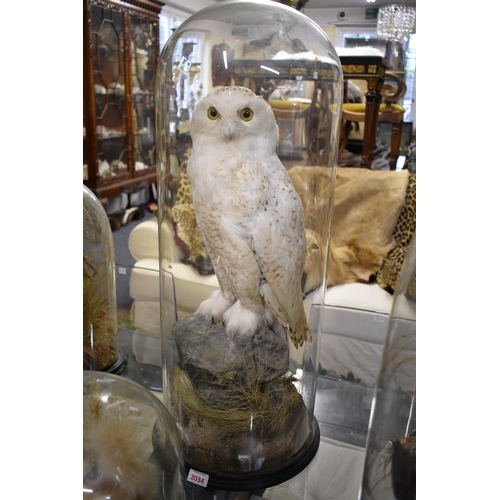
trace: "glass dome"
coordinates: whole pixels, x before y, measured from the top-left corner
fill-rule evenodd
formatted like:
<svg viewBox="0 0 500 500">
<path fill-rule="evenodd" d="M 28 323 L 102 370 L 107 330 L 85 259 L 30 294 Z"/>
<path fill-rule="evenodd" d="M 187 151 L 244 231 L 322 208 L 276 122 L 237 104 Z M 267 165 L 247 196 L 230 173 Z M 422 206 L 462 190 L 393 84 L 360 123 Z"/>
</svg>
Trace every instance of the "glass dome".
<svg viewBox="0 0 500 500">
<path fill-rule="evenodd" d="M 386 500 L 409 499 L 416 498 L 416 266 L 416 232 L 408 250 L 396 292 L 383 351 L 382 360 L 370 422 L 368 434 L 363 477 L 360 499 Z"/>
<path fill-rule="evenodd" d="M 185 465 L 207 475 L 209 486 L 226 490 L 246 490 L 269 487 L 291 478 L 307 466 L 319 447 L 319 428 L 313 413 L 318 367 L 319 331 L 309 331 L 304 296 L 321 289 L 331 215 L 333 186 L 337 156 L 343 83 L 340 61 L 328 37 L 310 18 L 290 7 L 268 0 L 227 0 L 197 12 L 176 29 L 161 52 L 156 81 L 159 219 L 161 319 L 164 373 L 164 402 L 183 429 Z"/>
<path fill-rule="evenodd" d="M 93 192 L 83 185 L 83 369 L 106 371 L 117 373 L 122 373 L 126 366 L 126 359 L 118 348 L 115 270 L 115 260 L 114 247 L 111 228 L 104 208 Z"/>
<path fill-rule="evenodd" d="M 175 421 L 158 398 L 138 384 L 115 374 L 83 370 L 83 499 L 106 499 L 115 500 L 136 499 L 185 500 L 185 481 L 181 439 Z"/>
</svg>

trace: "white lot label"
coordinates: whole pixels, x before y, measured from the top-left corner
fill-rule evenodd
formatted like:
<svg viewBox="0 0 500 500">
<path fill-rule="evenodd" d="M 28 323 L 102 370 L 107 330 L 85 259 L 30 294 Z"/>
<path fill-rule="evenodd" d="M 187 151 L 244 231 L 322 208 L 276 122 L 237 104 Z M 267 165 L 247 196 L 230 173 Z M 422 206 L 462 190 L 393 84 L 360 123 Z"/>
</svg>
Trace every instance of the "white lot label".
<svg viewBox="0 0 500 500">
<path fill-rule="evenodd" d="M 208 482 L 209 478 L 209 475 L 203 473 L 192 469 L 190 469 L 188 474 L 187 481 L 204 487 L 207 487 Z"/>
</svg>

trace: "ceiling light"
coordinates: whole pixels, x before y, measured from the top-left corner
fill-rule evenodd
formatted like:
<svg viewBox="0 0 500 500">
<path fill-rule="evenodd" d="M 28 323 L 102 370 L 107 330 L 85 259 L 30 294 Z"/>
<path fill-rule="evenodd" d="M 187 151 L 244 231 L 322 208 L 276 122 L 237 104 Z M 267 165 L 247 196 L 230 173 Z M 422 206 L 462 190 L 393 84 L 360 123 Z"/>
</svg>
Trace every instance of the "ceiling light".
<svg viewBox="0 0 500 500">
<path fill-rule="evenodd" d="M 389 41 L 394 42 L 401 41 L 414 31 L 416 16 L 416 11 L 414 7 L 410 7 L 400 4 L 393 4 L 379 7 L 377 21 L 377 35 L 385 38 Z"/>
</svg>

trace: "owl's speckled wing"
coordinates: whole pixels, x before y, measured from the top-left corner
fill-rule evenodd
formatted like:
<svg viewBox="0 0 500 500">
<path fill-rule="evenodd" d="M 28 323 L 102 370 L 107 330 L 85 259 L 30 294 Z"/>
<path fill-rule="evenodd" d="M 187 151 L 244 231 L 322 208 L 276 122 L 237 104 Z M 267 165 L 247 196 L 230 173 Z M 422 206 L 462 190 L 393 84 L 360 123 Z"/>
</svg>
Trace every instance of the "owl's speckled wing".
<svg viewBox="0 0 500 500">
<path fill-rule="evenodd" d="M 210 203 L 195 203 L 201 230 L 211 259 L 219 279 L 221 289 L 228 302 L 239 300 L 243 307 L 263 316 L 267 305 L 297 347 L 310 338 L 310 331 L 305 318 L 302 299 L 301 283 L 306 254 L 306 243 L 301 202 L 284 168 L 276 156 L 262 161 L 248 161 L 235 168 L 227 169 L 225 176 L 220 176 L 212 194 Z"/>
<path fill-rule="evenodd" d="M 296 347 L 310 339 L 310 331 L 304 314 L 301 283 L 306 254 L 306 240 L 303 222 L 303 206 L 284 168 L 276 156 L 273 167 L 269 167 L 270 175 L 270 184 L 268 205 L 266 210 L 260 213 L 256 221 L 253 242 L 254 253 L 260 270 L 265 280 L 261 286 L 261 291 L 267 304 L 290 337 Z"/>
</svg>

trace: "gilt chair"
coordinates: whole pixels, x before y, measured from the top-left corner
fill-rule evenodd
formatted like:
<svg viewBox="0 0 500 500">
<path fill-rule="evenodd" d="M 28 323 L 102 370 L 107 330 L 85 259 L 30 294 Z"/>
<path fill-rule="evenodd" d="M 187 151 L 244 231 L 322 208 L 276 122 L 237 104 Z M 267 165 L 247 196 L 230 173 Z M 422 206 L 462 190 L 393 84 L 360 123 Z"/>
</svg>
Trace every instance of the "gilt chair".
<svg viewBox="0 0 500 500">
<path fill-rule="evenodd" d="M 405 94 L 407 88 L 405 82 L 394 72 L 386 71 L 385 78 L 382 90 L 382 102 L 380 105 L 378 116 L 378 122 L 388 122 L 392 124 L 391 142 L 390 149 L 390 169 L 395 170 L 398 157 L 400 153 L 400 146 L 403 128 L 404 108 L 397 103 Z M 342 110 L 342 124 L 341 137 L 339 149 L 339 157 L 345 150 L 353 124 L 353 123 L 363 123 L 365 119 L 366 103 L 358 103 L 344 102 Z"/>
</svg>

